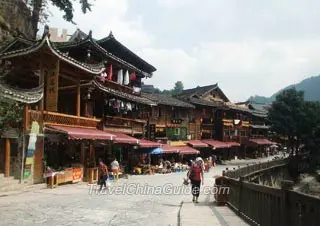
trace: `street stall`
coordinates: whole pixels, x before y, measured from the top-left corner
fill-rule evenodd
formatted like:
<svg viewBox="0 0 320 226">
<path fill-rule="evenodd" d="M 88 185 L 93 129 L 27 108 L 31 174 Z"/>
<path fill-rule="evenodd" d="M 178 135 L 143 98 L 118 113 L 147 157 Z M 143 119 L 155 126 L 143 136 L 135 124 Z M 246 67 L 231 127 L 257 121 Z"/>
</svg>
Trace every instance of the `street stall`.
<svg viewBox="0 0 320 226">
<path fill-rule="evenodd" d="M 63 126 L 46 126 L 45 151 L 45 157 L 46 155 L 45 164 L 46 164 L 44 174 L 48 187 L 54 187 L 62 184 L 71 183 L 76 183 L 84 180 L 85 179 L 90 183 L 96 183 L 98 176 L 98 170 L 96 166 L 94 146 L 97 140 L 104 141 L 109 141 L 115 137 L 114 135 L 92 128 L 79 128 Z M 54 139 L 57 135 L 60 139 Z"/>
</svg>

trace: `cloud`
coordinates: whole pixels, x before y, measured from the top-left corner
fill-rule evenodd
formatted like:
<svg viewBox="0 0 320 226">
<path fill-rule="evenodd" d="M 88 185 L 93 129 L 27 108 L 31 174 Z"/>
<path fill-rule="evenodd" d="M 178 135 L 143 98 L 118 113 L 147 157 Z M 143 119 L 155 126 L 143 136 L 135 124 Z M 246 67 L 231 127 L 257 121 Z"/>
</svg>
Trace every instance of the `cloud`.
<svg viewBox="0 0 320 226">
<path fill-rule="evenodd" d="M 105 0 L 97 0 L 93 2 L 92 11 L 85 14 L 82 14 L 79 4 L 75 4 L 74 20 L 78 25 L 74 25 L 63 20 L 62 17 L 63 13 L 52 6 L 50 9 L 55 17 L 50 19 L 50 27 L 67 28 L 69 33 L 74 31 L 77 27 L 86 32 L 93 31 L 93 36 L 96 38 L 102 38 L 108 36 L 111 30 L 115 37 L 124 44 L 130 46 L 131 49 L 136 50 L 149 44 L 152 40 L 152 36 L 148 34 L 143 30 L 142 19 L 140 16 L 130 16 L 130 12 L 128 10 L 128 0 L 107 1 Z"/>
<path fill-rule="evenodd" d="M 153 78 L 145 82 L 164 89 L 171 89 L 176 81 L 181 80 L 187 88 L 203 85 L 213 84 L 217 82 L 231 100 L 236 101 L 241 101 L 255 94 L 270 96 L 279 89 L 308 77 L 319 74 L 320 66 L 320 31 L 317 27 L 320 20 L 320 15 L 317 11 L 320 5 L 319 1 L 311 0 L 304 2 L 293 0 L 274 0 L 259 2 L 252 0 L 244 0 L 240 2 L 236 0 L 203 0 L 200 5 L 197 0 L 159 0 L 155 1 L 143 0 L 132 1 L 126 0 L 110 1 L 96 0 L 90 13 L 83 15 L 77 7 L 75 14 L 75 19 L 80 29 L 87 32 L 91 29 L 95 37 L 100 38 L 108 35 L 111 29 L 117 39 L 157 68 Z M 59 12 L 55 12 L 50 25 L 61 28 L 67 27 L 72 32 L 76 27 L 62 20 Z"/>
</svg>

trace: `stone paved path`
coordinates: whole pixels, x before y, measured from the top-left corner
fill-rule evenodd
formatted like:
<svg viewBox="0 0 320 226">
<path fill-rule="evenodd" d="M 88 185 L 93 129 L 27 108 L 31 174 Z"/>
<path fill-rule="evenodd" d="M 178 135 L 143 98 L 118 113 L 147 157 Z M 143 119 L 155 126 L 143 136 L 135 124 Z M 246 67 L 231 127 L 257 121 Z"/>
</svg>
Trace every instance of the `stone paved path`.
<svg viewBox="0 0 320 226">
<path fill-rule="evenodd" d="M 184 176 L 186 178 L 186 172 L 161 175 L 130 176 L 129 179 L 123 179 L 111 186 L 114 190 L 119 188 L 120 192 L 111 194 L 90 194 L 88 184 L 80 184 L 66 185 L 53 189 L 48 189 L 18 193 L 7 196 L 0 197 L 0 208 L 1 216 L 0 225 L 17 225 L 21 226 L 26 225 L 50 225 L 54 226 L 63 225 L 115 225 L 170 226 L 177 225 L 178 214 L 180 210 L 180 217 L 182 225 L 246 225 L 226 207 L 218 207 L 213 205 L 213 196 L 201 196 L 200 203 L 195 206 L 191 201 L 191 194 L 187 194 L 178 189 L 185 188 L 182 184 Z M 220 175 L 227 166 L 218 165 L 209 172 L 205 174 L 205 184 L 210 187 L 214 182 L 213 176 Z M 142 191 L 138 192 L 137 186 L 156 188 L 161 188 L 160 192 L 148 192 Z M 125 189 L 130 190 L 131 187 L 137 193 L 123 192 Z M 196 219 L 200 219 L 196 222 L 191 220 Z"/>
</svg>

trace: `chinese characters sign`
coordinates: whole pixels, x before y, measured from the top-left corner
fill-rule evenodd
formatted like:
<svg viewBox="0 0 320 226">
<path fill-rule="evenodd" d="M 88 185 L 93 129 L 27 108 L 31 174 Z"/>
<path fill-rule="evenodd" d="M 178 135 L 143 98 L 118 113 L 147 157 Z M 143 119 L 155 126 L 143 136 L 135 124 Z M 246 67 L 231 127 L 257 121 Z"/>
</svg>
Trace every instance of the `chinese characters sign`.
<svg viewBox="0 0 320 226">
<path fill-rule="evenodd" d="M 58 60 L 56 61 L 48 66 L 49 67 L 44 70 L 44 74 L 46 79 L 46 110 L 55 112 L 57 111 L 58 95 L 58 83 L 59 77 L 58 79 L 59 73 L 59 62 Z"/>
</svg>

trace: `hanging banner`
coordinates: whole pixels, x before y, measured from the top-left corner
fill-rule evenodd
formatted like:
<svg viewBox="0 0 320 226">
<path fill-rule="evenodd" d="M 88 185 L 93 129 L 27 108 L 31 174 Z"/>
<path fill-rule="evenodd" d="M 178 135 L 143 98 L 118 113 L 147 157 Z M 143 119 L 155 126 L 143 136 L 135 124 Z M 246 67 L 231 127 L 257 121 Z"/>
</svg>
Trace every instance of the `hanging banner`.
<svg viewBox="0 0 320 226">
<path fill-rule="evenodd" d="M 50 63 L 48 67 L 44 69 L 44 74 L 46 81 L 46 110 L 55 112 L 57 111 L 58 99 L 58 91 L 59 71 L 59 60 L 57 60 L 53 63 L 51 65 Z"/>
<path fill-rule="evenodd" d="M 32 124 L 31 132 L 29 136 L 29 140 L 26 152 L 25 159 L 24 175 L 24 179 L 28 179 L 32 174 L 32 172 L 34 161 L 34 153 L 36 149 L 37 136 L 39 135 L 40 128 L 38 123 L 35 121 L 33 121 Z"/>
</svg>

